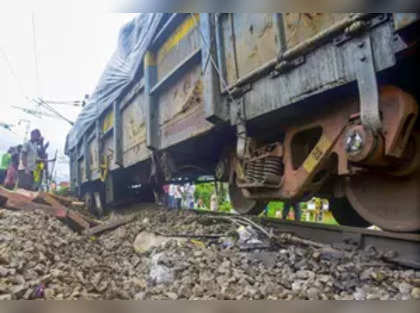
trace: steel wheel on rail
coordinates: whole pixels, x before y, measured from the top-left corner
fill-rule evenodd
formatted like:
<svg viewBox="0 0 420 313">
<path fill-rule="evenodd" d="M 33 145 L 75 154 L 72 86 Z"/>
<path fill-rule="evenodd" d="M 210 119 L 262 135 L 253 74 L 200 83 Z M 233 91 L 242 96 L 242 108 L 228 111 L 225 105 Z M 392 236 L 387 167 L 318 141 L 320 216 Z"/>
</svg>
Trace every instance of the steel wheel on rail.
<svg viewBox="0 0 420 313">
<path fill-rule="evenodd" d="M 353 207 L 350 203 L 347 198 L 343 197 L 344 198 L 329 198 L 329 206 L 331 211 L 334 218 L 340 225 L 356 227 L 363 227 L 365 228 L 371 226 L 371 224 L 361 217 Z"/>
<path fill-rule="evenodd" d="M 346 195 L 352 205 L 364 219 L 381 228 L 388 231 L 401 232 L 416 232 L 420 231 L 420 134 L 417 134 L 411 143 L 412 147 L 412 158 L 403 164 L 406 165 L 389 173 L 366 173 L 351 177 L 346 182 Z"/>
<path fill-rule="evenodd" d="M 234 184 L 229 184 L 229 194 L 233 208 L 240 214 L 244 214 L 257 215 L 261 213 L 264 209 L 267 203 L 266 201 L 247 199 L 243 194 L 241 189 Z"/>
<path fill-rule="evenodd" d="M 383 175 L 360 175 L 353 178 L 349 181 L 346 187 L 346 193 L 350 202 L 362 217 L 377 226 L 385 230 L 399 232 L 415 232 L 420 231 L 420 171 L 419 174 L 408 177 L 394 177 Z"/>
</svg>

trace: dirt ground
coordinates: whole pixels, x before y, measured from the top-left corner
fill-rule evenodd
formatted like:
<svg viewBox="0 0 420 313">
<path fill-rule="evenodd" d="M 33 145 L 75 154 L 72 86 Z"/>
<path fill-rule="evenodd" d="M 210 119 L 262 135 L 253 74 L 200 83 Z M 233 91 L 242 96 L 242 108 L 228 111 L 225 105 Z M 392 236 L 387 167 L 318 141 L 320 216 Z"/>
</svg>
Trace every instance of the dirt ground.
<svg viewBox="0 0 420 313">
<path fill-rule="evenodd" d="M 255 228 L 248 233 L 229 221 L 217 221 L 185 211 L 168 211 L 154 207 L 139 210 L 134 208 L 124 210 L 124 214 L 135 214 L 135 221 L 101 235 L 91 237 L 81 236 L 56 219 L 40 211 L 11 211 L 0 208 L 0 299 L 221 299 L 405 299 L 420 298 L 420 272 L 385 263 L 380 260 L 380 255 L 374 250 L 341 252 L 326 248 L 292 244 L 285 241 L 268 242 Z M 118 218 L 121 213 L 113 213 L 110 219 Z"/>
</svg>

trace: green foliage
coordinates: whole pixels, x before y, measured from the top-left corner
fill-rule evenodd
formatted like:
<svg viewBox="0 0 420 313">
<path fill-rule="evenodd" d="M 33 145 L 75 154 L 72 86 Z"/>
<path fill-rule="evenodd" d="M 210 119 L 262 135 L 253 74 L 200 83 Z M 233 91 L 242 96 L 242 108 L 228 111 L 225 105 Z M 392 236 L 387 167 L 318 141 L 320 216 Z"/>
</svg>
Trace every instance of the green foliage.
<svg viewBox="0 0 420 313">
<path fill-rule="evenodd" d="M 195 199 L 202 199 L 204 204 L 207 208 L 210 208 L 210 200 L 211 196 L 214 191 L 214 184 L 212 183 L 202 183 L 196 185 L 195 194 Z"/>
<path fill-rule="evenodd" d="M 219 206 L 219 210 L 220 212 L 224 212 L 228 213 L 231 212 L 232 207 L 229 201 L 226 201 L 222 203 Z"/>
<path fill-rule="evenodd" d="M 58 189 L 54 191 L 55 194 L 59 196 L 69 196 L 70 194 L 70 188 L 68 187 L 59 187 Z"/>
<path fill-rule="evenodd" d="M 276 213 L 283 210 L 284 206 L 283 202 L 273 201 L 268 203 L 268 209 L 267 216 L 270 217 L 276 217 Z"/>
<path fill-rule="evenodd" d="M 210 209 L 210 204 L 211 196 L 215 191 L 215 185 L 212 181 L 212 183 L 202 183 L 196 185 L 195 196 L 195 200 L 202 199 L 204 204 L 206 208 Z M 226 184 L 218 183 L 219 199 L 219 211 L 226 212 L 230 212 L 232 207 L 230 203 L 227 199 L 228 188 L 227 188 Z"/>
</svg>

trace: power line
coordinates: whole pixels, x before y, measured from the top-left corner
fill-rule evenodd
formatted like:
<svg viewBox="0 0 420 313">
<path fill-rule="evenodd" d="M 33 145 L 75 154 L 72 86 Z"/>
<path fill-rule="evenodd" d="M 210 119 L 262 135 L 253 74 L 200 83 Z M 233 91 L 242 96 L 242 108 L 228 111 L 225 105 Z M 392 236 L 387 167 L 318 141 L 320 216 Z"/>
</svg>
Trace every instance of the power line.
<svg viewBox="0 0 420 313">
<path fill-rule="evenodd" d="M 16 81 L 18 86 L 19 92 L 20 92 L 22 97 L 26 99 L 29 99 L 26 95 L 22 82 L 17 75 L 5 51 L 1 46 L 0 48 L 0 54 L 5 61 L 9 69 L 9 71 L 11 75 Z"/>
<path fill-rule="evenodd" d="M 35 23 L 35 15 L 33 11 L 32 14 L 32 20 L 33 40 L 33 49 L 34 59 L 35 71 L 36 87 L 36 91 L 38 96 L 40 96 L 40 79 L 39 64 L 37 50 L 36 32 Z"/>
<path fill-rule="evenodd" d="M 13 129 L 14 125 L 8 123 L 0 122 L 0 127 L 10 131 L 13 132 L 12 127 Z"/>
<path fill-rule="evenodd" d="M 36 110 L 26 108 L 12 105 L 11 107 L 22 111 L 25 113 L 32 115 L 38 118 L 42 118 L 42 113 Z"/>
<path fill-rule="evenodd" d="M 54 104 L 63 105 L 68 105 L 76 107 L 81 107 L 83 105 L 84 101 L 79 100 L 71 101 L 60 101 L 44 100 L 44 102 L 48 104 L 51 104 L 56 105 Z"/>
<path fill-rule="evenodd" d="M 62 119 L 67 122 L 71 125 L 72 125 L 73 127 L 74 123 L 52 107 L 42 99 L 40 98 L 36 98 L 38 99 L 33 99 L 34 102 L 41 106 L 41 105 L 48 110 L 55 114 Z"/>
</svg>

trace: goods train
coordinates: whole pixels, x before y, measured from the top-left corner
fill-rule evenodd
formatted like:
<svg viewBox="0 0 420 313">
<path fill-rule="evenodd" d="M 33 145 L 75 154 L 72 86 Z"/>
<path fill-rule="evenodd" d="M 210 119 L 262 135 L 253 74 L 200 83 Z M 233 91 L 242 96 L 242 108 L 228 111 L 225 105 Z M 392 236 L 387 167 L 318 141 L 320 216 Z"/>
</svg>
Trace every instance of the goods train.
<svg viewBox="0 0 420 313">
<path fill-rule="evenodd" d="M 70 158 L 71 186 L 92 207 L 100 211 L 102 207 L 132 197 L 146 201 L 160 196 L 162 185 L 169 182 L 197 181 L 210 175 L 219 181 L 228 182 L 230 198 L 235 209 L 242 214 L 259 213 L 268 201 L 275 200 L 294 202 L 316 195 L 329 199 L 333 215 L 340 224 L 363 227 L 374 224 L 388 231 L 403 232 L 420 232 L 420 124 L 417 119 L 419 108 L 419 13 L 346 13 L 340 14 L 306 13 L 246 14 L 241 13 L 199 14 L 168 14 L 143 14 L 122 29 L 117 50 L 107 67 L 99 84 L 67 137 L 66 152 Z"/>
</svg>

